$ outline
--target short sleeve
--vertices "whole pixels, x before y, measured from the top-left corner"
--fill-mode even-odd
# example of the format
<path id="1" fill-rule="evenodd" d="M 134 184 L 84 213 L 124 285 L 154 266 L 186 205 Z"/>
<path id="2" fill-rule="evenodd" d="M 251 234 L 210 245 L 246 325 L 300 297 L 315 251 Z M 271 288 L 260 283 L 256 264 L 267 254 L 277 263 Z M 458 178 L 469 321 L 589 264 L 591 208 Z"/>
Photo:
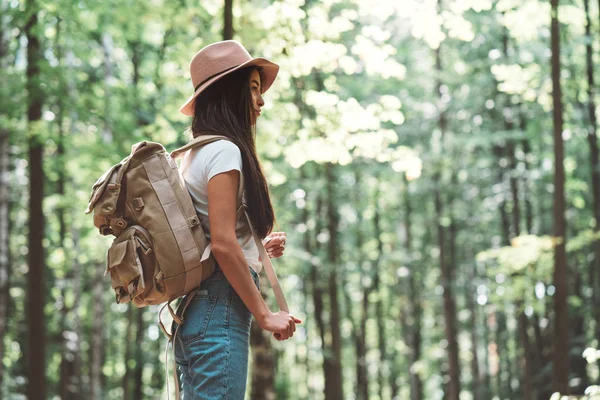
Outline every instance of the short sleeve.
<path id="1" fill-rule="evenodd" d="M 205 146 L 205 160 L 207 183 L 213 177 L 219 174 L 233 170 L 242 171 L 242 159 L 240 150 L 234 143 L 225 140 L 221 140 Z"/>

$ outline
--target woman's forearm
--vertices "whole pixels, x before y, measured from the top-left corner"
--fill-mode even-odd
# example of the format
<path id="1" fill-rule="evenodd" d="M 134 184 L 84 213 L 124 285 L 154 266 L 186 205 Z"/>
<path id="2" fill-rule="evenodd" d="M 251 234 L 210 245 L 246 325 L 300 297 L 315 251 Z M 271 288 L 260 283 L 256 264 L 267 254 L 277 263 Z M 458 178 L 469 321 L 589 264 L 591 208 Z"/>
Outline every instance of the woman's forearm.
<path id="1" fill-rule="evenodd" d="M 260 292 L 254 283 L 248 264 L 241 248 L 236 239 L 231 241 L 219 243 L 213 243 L 212 248 L 212 252 L 215 258 L 232 287 L 255 318 L 260 322 L 270 312 Z"/>

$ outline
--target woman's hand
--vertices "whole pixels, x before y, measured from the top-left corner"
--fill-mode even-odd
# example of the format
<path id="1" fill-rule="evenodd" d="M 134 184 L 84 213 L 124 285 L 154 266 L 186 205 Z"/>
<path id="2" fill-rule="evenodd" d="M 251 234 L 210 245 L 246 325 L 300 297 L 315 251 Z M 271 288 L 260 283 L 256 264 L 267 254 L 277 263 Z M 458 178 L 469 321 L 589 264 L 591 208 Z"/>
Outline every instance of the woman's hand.
<path id="1" fill-rule="evenodd" d="M 282 256 L 284 251 L 287 238 L 285 232 L 271 232 L 263 241 L 263 245 L 264 245 L 268 255 L 271 258 L 278 258 Z"/>
<path id="2" fill-rule="evenodd" d="M 272 333 L 275 338 L 276 339 L 281 341 L 286 340 L 293 336 L 296 329 L 295 325 L 303 322 L 301 320 L 284 311 L 280 311 L 276 313 L 269 312 L 265 317 L 258 321 L 259 325 L 262 329 Z"/>

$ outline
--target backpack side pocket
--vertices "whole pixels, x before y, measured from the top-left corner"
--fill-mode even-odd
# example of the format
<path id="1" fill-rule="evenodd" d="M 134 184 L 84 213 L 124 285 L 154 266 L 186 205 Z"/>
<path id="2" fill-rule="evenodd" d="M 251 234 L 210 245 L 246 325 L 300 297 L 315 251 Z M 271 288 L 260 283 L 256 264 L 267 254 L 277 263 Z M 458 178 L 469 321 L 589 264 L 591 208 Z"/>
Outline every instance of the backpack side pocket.
<path id="1" fill-rule="evenodd" d="M 113 289 L 114 289 L 117 303 L 127 303 L 145 291 L 145 274 L 139 251 L 144 255 L 145 250 L 140 240 L 136 235 L 136 229 L 127 229 L 116 239 L 108 250 L 107 259 L 107 266 L 105 274 L 110 274 Z"/>

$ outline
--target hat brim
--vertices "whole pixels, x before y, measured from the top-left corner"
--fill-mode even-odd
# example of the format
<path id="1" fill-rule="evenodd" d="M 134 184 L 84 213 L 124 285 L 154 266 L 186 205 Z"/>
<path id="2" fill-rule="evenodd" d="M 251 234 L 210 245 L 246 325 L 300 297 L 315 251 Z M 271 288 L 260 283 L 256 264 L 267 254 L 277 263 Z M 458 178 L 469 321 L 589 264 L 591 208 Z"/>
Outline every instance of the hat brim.
<path id="1" fill-rule="evenodd" d="M 273 83 L 279 71 L 279 66 L 272 62 L 263 58 L 254 58 L 220 74 L 203 83 L 185 103 L 180 107 L 179 111 L 188 116 L 194 116 L 194 101 L 196 97 L 212 84 L 221 78 L 242 68 L 254 66 L 261 68 L 264 78 L 261 83 L 261 93 L 265 93 Z"/>

